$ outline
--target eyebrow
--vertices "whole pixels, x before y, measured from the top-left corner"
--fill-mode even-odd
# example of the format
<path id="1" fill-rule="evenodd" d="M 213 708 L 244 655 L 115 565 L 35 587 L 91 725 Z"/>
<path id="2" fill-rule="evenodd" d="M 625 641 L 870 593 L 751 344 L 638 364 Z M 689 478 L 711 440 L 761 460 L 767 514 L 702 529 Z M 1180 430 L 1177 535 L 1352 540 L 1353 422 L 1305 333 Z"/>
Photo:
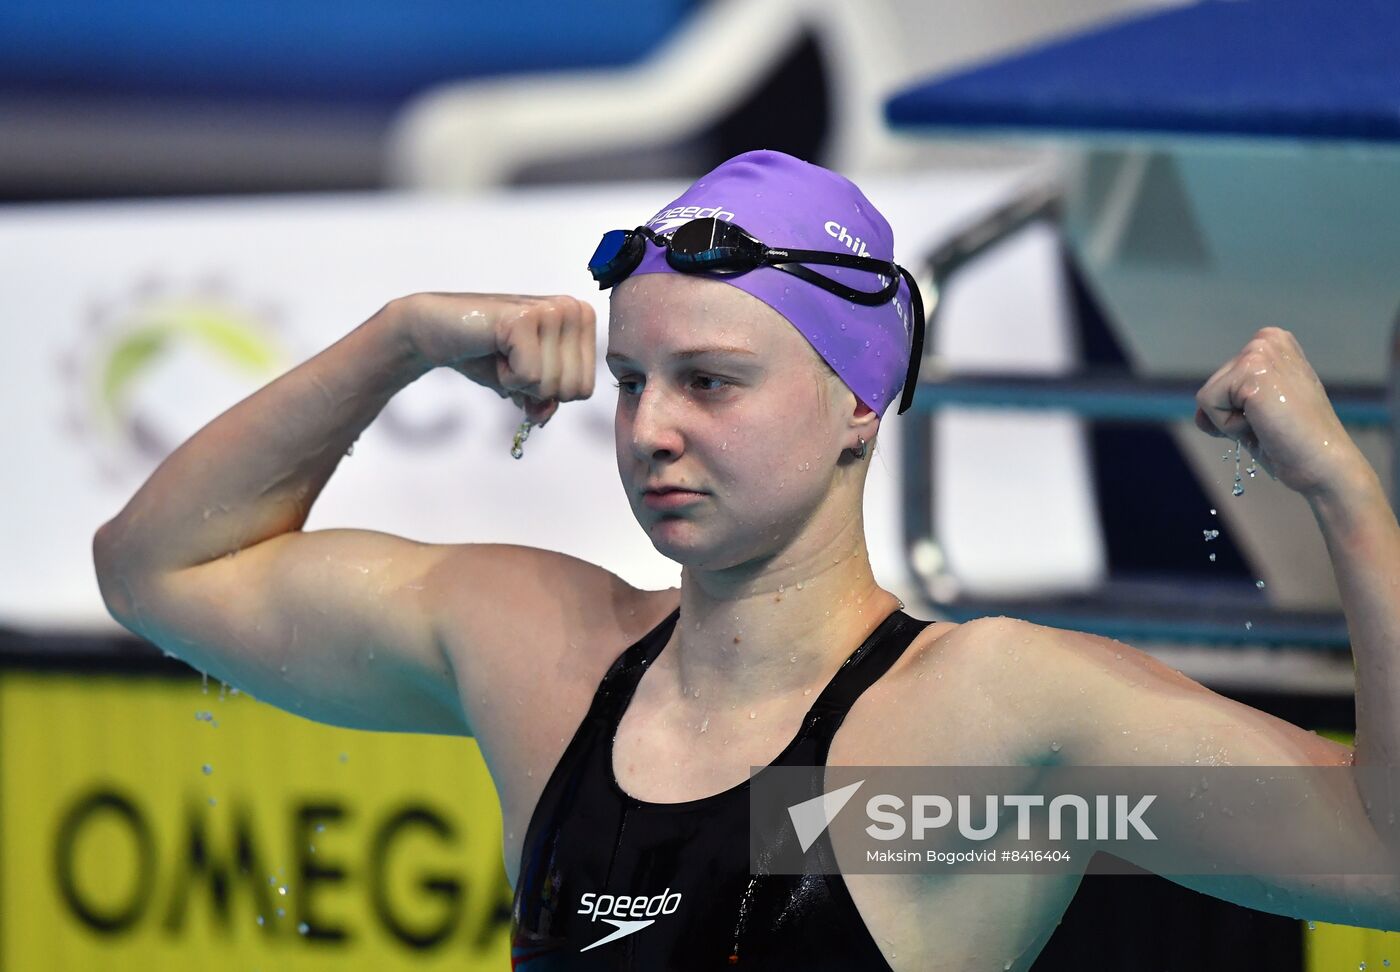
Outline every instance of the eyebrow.
<path id="1" fill-rule="evenodd" d="M 686 360 L 705 355 L 714 354 L 720 355 L 727 354 L 746 355 L 752 357 L 757 357 L 757 353 L 745 348 L 730 346 L 706 346 L 679 350 L 671 356 L 678 359 Z M 631 361 L 632 359 L 626 355 L 618 352 L 608 352 L 605 356 L 605 360 Z"/>

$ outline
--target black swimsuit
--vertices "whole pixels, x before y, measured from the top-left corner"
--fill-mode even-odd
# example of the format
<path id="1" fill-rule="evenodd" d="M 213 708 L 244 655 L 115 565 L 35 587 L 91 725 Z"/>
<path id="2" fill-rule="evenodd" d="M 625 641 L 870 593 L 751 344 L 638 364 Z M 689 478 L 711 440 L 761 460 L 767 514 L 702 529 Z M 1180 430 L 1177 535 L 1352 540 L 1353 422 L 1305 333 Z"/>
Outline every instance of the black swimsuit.
<path id="1" fill-rule="evenodd" d="M 749 864 L 749 780 L 710 797 L 664 805 L 637 800 L 622 790 L 613 773 L 612 744 L 623 715 L 644 672 L 666 644 L 680 608 L 620 655 L 606 674 L 588 712 L 542 792 L 527 829 L 512 913 L 512 969 L 530 972 L 561 970 L 633 970 L 647 972 L 741 968 L 795 970 L 890 970 L 886 960 L 867 929 L 837 868 L 825 833 L 808 854 L 825 873 L 751 876 Z M 814 702 L 796 736 L 771 765 L 824 766 L 832 739 L 855 700 L 891 667 L 928 623 L 896 610 L 851 654 Z"/>

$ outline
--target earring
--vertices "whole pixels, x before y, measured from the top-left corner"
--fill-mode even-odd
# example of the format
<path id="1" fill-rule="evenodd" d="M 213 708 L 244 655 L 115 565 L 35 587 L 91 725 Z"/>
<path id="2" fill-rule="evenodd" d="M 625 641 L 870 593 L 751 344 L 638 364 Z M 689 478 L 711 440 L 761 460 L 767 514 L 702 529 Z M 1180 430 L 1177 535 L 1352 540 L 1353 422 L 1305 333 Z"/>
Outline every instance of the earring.
<path id="1" fill-rule="evenodd" d="M 858 436 L 859 445 L 858 450 L 854 448 L 851 450 L 856 459 L 864 459 L 866 454 L 866 443 L 862 436 Z"/>

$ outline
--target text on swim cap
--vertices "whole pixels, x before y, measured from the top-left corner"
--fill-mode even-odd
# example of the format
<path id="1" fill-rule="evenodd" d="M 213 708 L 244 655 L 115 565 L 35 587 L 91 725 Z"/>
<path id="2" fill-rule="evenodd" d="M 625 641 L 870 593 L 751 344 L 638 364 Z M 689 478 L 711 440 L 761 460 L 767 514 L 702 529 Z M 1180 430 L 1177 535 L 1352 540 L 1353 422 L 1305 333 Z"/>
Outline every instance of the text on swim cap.
<path id="1" fill-rule="evenodd" d="M 869 253 L 863 241 L 857 237 L 853 238 L 849 233 L 846 228 L 835 221 L 827 221 L 824 225 L 824 229 L 828 234 L 850 249 L 858 256 L 867 257 Z"/>
<path id="2" fill-rule="evenodd" d="M 731 221 L 736 217 L 734 213 L 726 211 L 720 206 L 707 207 L 693 206 L 672 208 L 658 213 L 646 224 L 651 227 L 658 230 L 668 230 L 681 223 L 692 219 L 713 218 L 722 220 Z"/>

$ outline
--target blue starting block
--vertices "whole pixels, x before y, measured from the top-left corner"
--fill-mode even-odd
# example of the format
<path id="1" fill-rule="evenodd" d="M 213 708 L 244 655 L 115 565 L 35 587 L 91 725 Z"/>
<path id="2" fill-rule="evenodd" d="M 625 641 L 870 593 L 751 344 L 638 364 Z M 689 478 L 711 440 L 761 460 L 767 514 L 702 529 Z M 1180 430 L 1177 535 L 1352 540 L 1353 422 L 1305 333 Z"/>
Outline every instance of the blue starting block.
<path id="1" fill-rule="evenodd" d="M 1054 376 L 949 372 L 932 354 L 942 295 L 956 273 L 1032 222 L 1049 222 L 1066 242 L 1096 243 L 1101 262 L 1123 252 L 1134 205 L 1149 211 L 1151 248 L 1139 248 L 1138 261 L 1202 259 L 1200 236 L 1179 205 L 1144 206 L 1159 175 L 1176 188 L 1168 150 L 1223 145 L 1304 154 L 1313 150 L 1400 154 L 1400 5 L 1386 0 L 1209 0 L 1121 21 L 910 87 L 886 101 L 886 120 L 896 130 L 923 137 L 1053 138 L 1086 151 L 1089 177 L 1068 191 L 1063 183 L 1036 188 L 956 232 L 922 262 L 921 277 L 928 313 L 925 366 L 915 404 L 902 426 L 906 555 L 933 608 L 955 620 L 1002 614 L 1108 636 L 1166 641 L 1348 649 L 1346 622 L 1341 612 L 1287 610 L 1271 605 L 1256 591 L 1200 580 L 1109 578 L 1095 591 L 1082 595 L 1011 599 L 961 596 L 934 527 L 934 411 L 950 406 L 1067 409 L 1096 422 L 1161 422 L 1192 418 L 1195 393 L 1207 376 L 1143 376 L 1121 364 Z M 1387 347 L 1375 347 L 1374 360 L 1389 360 L 1384 384 L 1327 382 L 1329 394 L 1344 424 L 1389 429 L 1392 503 L 1396 507 L 1400 459 L 1400 318 L 1396 315 Z M 1360 248 L 1400 282 L 1400 230 L 1383 217 L 1374 242 Z M 1064 262 L 1078 313 L 1105 313 L 1091 298 L 1081 255 L 1065 244 Z M 1400 197 L 1398 181 L 1375 199 Z M 1104 219 L 1105 198 L 1115 200 L 1110 218 Z"/>

